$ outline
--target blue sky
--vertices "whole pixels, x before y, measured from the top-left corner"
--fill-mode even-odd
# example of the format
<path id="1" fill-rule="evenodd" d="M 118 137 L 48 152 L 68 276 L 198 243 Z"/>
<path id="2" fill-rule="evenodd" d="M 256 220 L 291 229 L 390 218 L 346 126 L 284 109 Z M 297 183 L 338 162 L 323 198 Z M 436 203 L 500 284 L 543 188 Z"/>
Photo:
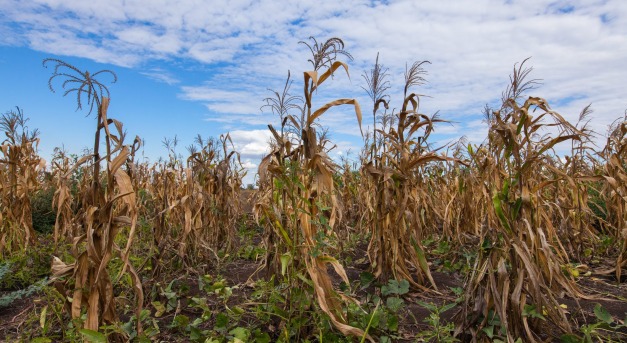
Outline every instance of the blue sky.
<path id="1" fill-rule="evenodd" d="M 532 56 L 533 76 L 544 80 L 542 86 L 529 95 L 545 97 L 554 109 L 574 122 L 582 108 L 591 102 L 594 113 L 593 128 L 600 133 L 627 109 L 627 2 L 619 0 L 557 1 L 530 0 L 526 1 L 275 1 L 214 1 L 186 0 L 172 1 L 92 0 L 0 0 L 0 113 L 19 106 L 30 119 L 30 127 L 41 130 L 40 154 L 49 161 L 53 148 L 61 145 L 75 154 L 92 143 L 94 118 L 76 110 L 74 99 L 49 92 L 47 82 L 51 72 L 40 64 L 45 57 L 60 58 L 90 72 L 108 68 L 116 72 L 120 81 L 109 86 L 112 97 L 110 115 L 122 121 L 131 137 L 137 135 L 146 140 L 144 155 L 153 161 L 167 154 L 161 143 L 164 137 L 179 137 L 181 154 L 197 134 L 207 137 L 231 132 L 236 147 L 250 171 L 250 181 L 269 136 L 266 124 L 278 122 L 276 116 L 260 110 L 264 98 L 271 95 L 267 88 L 281 89 L 289 69 L 294 77 L 293 94 L 302 94 L 302 72 L 309 69 L 307 47 L 297 43 L 313 35 L 320 40 L 335 36 L 342 38 L 355 61 L 349 62 L 350 78 L 340 74 L 316 93 L 317 107 L 334 98 L 358 98 L 364 112 L 364 130 L 368 130 L 370 107 L 360 75 L 371 67 L 378 51 L 381 61 L 390 71 L 392 106 L 399 107 L 404 65 L 420 59 L 432 61 L 426 68 L 429 83 L 415 91 L 430 96 L 422 101 L 422 111 L 429 115 L 439 110 L 442 117 L 456 123 L 438 127 L 434 139 L 443 143 L 465 135 L 476 144 L 483 140 L 487 129 L 480 114 L 485 104 L 496 104 L 514 64 Z M 331 152 L 335 157 L 359 150 L 363 143 L 351 108 L 338 108 L 325 115 L 321 123 L 330 127 L 332 140 L 338 147 Z"/>

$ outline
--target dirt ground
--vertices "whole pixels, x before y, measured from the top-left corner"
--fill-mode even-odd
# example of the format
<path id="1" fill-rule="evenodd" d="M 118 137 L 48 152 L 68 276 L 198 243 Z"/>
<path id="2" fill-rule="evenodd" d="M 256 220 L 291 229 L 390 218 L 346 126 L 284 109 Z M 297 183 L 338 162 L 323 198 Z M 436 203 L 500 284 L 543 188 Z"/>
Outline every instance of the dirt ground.
<path id="1" fill-rule="evenodd" d="M 586 323 L 595 323 L 593 308 L 599 302 L 614 318 L 625 318 L 627 314 L 627 284 L 616 284 L 611 277 L 593 277 L 580 278 L 579 284 L 584 291 L 594 297 L 590 299 L 560 299 L 560 303 L 565 304 L 571 313 L 574 328 Z M 399 341 L 414 342 L 416 334 L 430 328 L 422 321 L 431 314 L 428 310 L 417 304 L 416 300 L 428 301 L 438 304 L 449 303 L 456 297 L 450 289 L 454 287 L 463 287 L 463 277 L 457 273 L 451 273 L 436 271 L 432 271 L 432 275 L 442 295 L 431 294 L 427 296 L 419 293 L 409 293 L 404 299 L 407 305 L 403 308 L 401 313 L 398 333 Z M 249 280 L 255 281 L 265 276 L 263 271 L 255 273 L 259 265 L 254 261 L 243 259 L 237 259 L 222 266 L 218 273 L 226 279 L 228 284 L 234 286 L 234 293 L 229 302 L 237 306 L 238 299 L 245 301 L 253 290 L 247 286 Z M 2 337 L 15 336 L 20 333 L 24 321 L 32 309 L 34 302 L 40 301 L 38 294 L 15 302 L 8 308 L 0 310 L 0 342 Z M 345 267 L 350 280 L 358 280 L 360 273 L 368 271 L 368 263 L 356 263 Z M 198 290 L 198 283 L 196 277 L 191 276 L 185 282 L 192 291 L 187 298 L 197 295 L 193 290 Z M 442 314 L 445 322 L 450 321 L 458 309 L 454 308 Z M 199 314 L 189 309 L 183 304 L 181 313 L 193 318 Z M 355 256 L 365 256 L 365 246 L 363 245 L 351 253 Z M 276 329 L 271 326 L 265 328 L 270 332 Z M 167 339 L 168 333 L 163 331 L 164 335 L 161 339 Z M 177 340 L 176 336 L 169 336 Z M 336 283 L 340 281 L 337 276 Z"/>

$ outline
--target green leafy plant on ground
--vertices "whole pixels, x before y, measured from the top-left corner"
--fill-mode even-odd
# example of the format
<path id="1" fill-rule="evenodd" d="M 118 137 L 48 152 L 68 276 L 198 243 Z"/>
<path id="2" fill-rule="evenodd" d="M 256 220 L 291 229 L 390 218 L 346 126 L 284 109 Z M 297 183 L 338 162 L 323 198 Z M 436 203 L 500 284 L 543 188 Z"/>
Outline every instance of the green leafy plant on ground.
<path id="1" fill-rule="evenodd" d="M 377 338 L 379 342 L 390 342 L 397 338 L 399 329 L 400 319 L 406 306 L 406 301 L 402 298 L 408 294 L 410 287 L 410 283 L 406 280 L 395 280 L 391 279 L 385 284 L 380 285 L 374 289 L 374 293 L 367 293 L 361 304 L 352 304 L 349 311 L 352 325 L 366 328 L 366 333 Z M 371 272 L 363 272 L 360 276 L 360 286 L 362 290 L 366 290 L 377 281 L 375 277 Z"/>
<path id="2" fill-rule="evenodd" d="M 623 322 L 613 320 L 615 319 L 612 316 L 607 310 L 597 303 L 595 306 L 593 311 L 596 319 L 595 323 L 581 325 L 578 333 L 565 334 L 560 337 L 562 343 L 583 343 L 606 342 L 624 342 L 627 338 L 627 334 L 618 330 L 627 328 L 627 316 Z"/>
<path id="3" fill-rule="evenodd" d="M 438 342 L 445 343 L 460 342 L 453 334 L 455 329 L 454 323 L 442 323 L 441 314 L 447 311 L 458 305 L 457 303 L 446 303 L 439 306 L 433 303 L 425 302 L 417 300 L 417 303 L 421 306 L 430 311 L 429 316 L 424 319 L 425 323 L 429 324 L 430 328 L 431 329 L 423 331 L 418 334 L 419 341 L 426 342 Z"/>

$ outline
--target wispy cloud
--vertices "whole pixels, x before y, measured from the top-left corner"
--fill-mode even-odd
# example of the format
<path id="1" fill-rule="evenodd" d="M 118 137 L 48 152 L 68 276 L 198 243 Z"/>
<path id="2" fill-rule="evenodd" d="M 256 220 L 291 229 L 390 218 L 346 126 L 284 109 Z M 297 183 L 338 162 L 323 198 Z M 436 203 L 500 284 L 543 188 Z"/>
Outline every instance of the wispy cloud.
<path id="1" fill-rule="evenodd" d="M 170 72 L 161 68 L 154 68 L 147 71 L 141 72 L 141 74 L 150 78 L 156 81 L 170 85 L 179 84 L 181 81 L 170 73 Z"/>

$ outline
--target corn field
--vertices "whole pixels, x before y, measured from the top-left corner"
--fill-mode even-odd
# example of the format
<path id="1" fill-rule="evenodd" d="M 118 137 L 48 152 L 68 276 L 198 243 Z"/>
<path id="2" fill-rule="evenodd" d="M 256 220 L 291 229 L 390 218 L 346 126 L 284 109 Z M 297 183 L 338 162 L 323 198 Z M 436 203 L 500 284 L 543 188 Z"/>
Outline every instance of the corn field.
<path id="1" fill-rule="evenodd" d="M 43 65 L 50 68 L 49 90 L 75 96 L 78 109 L 96 117 L 92 149 L 78 156 L 57 147 L 49 163 L 38 154 L 39 131 L 29 129 L 23 109 L 7 112 L 0 119 L 0 223 L 0 313 L 24 294 L 24 311 L 3 317 L 0 332 L 8 341 L 125 342 L 129 341 L 258 342 L 618 342 L 627 340 L 627 277 L 627 116 L 619 117 L 606 131 L 603 148 L 594 146 L 601 134 L 590 131 L 591 108 L 582 108 L 575 124 L 551 109 L 550 99 L 541 98 L 528 59 L 515 64 L 498 106 L 483 109 L 488 136 L 479 144 L 463 138 L 438 147 L 432 136 L 451 119 L 422 112 L 422 86 L 428 81 L 429 60 L 407 63 L 401 85 L 392 85 L 378 54 L 371 69 L 355 79 L 372 102 L 366 105 L 332 92 L 326 87 L 340 78 L 349 78 L 351 55 L 339 37 L 321 41 L 311 38 L 298 45 L 310 54 L 311 68 L 300 74 L 289 73 L 281 91 L 274 91 L 260 104 L 278 120 L 267 125 L 271 136 L 268 152 L 258 166 L 256 189 L 243 189 L 245 171 L 230 134 L 206 138 L 200 136 L 180 154 L 177 137 L 163 139 L 166 158 L 151 163 L 137 158 L 144 141 L 138 136 L 128 136 L 121 121 L 109 115 L 109 83 L 118 81 L 114 71 L 86 72 L 59 59 L 45 59 Z M 320 120 L 339 108 L 354 112 L 354 126 L 363 137 L 363 147 L 355 159 L 334 160 L 329 152 L 335 148 Z M 51 220 L 48 231 L 34 224 L 43 193 Z M 393 86 L 403 89 L 400 99 L 391 98 Z M 320 102 L 328 94 L 336 100 Z"/>

